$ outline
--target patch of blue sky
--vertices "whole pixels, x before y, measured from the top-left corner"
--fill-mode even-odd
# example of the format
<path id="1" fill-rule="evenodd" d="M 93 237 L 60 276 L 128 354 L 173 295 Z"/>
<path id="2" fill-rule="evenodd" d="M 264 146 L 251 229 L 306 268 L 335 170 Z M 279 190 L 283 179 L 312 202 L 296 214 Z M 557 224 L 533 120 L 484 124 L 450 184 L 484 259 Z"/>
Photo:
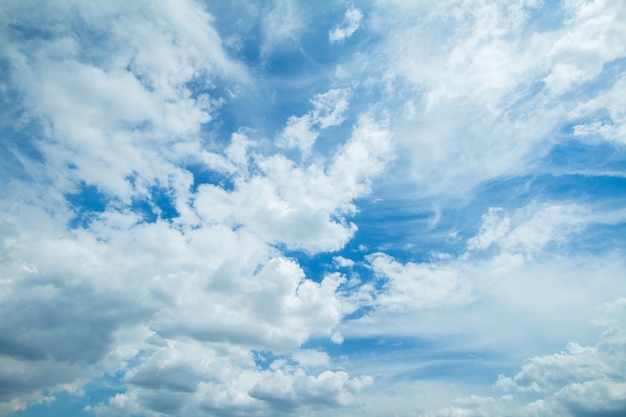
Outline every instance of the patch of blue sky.
<path id="1" fill-rule="evenodd" d="M 72 395 L 65 393 L 54 393 L 54 400 L 50 403 L 44 403 L 33 405 L 25 410 L 17 411 L 11 414 L 12 417 L 39 417 L 44 416 L 48 417 L 87 416 L 91 416 L 94 414 L 84 407 L 94 404 L 94 399 L 99 393 L 89 390 L 87 395 L 82 397 Z M 115 394 L 114 392 L 102 392 L 101 397 L 103 400 Z"/>
<path id="2" fill-rule="evenodd" d="M 382 335 L 377 337 L 346 337 L 341 344 L 336 344 L 324 339 L 310 339 L 302 348 L 322 350 L 329 354 L 335 363 L 347 369 L 353 368 L 363 370 L 371 367 L 370 372 L 377 367 L 378 377 L 390 380 L 418 380 L 451 379 L 460 382 L 473 382 L 479 385 L 491 385 L 501 372 L 515 369 L 513 363 L 498 351 L 467 349 L 463 349 L 463 340 L 438 339 L 440 340 L 422 338 L 389 336 Z M 386 372 L 383 365 L 395 366 L 391 364 L 402 364 L 402 369 Z"/>
<path id="3" fill-rule="evenodd" d="M 231 175 L 225 174 L 221 172 L 209 169 L 205 166 L 201 164 L 190 164 L 183 167 L 193 175 L 193 181 L 190 191 L 195 193 L 201 185 L 206 184 L 216 186 L 226 191 L 233 191 L 235 187 L 234 181 Z"/>
<path id="4" fill-rule="evenodd" d="M 96 219 L 99 214 L 104 212 L 111 203 L 119 204 L 119 200 L 106 195 L 95 186 L 80 182 L 75 193 L 66 193 L 64 197 L 72 207 L 75 214 L 70 221 L 68 226 L 73 229 L 80 227 L 83 228 L 88 228 L 93 220 Z M 179 215 L 174 203 L 170 189 L 154 185 L 148 188 L 149 196 L 134 196 L 128 209 L 140 215 L 143 222 L 154 223 L 159 219 L 168 220 L 178 217 Z"/>
<path id="5" fill-rule="evenodd" d="M 568 172 L 572 173 L 598 170 L 602 171 L 623 170 L 626 168 L 626 150 L 607 142 L 588 143 L 575 139 L 560 143 L 554 146 L 550 153 L 544 158 L 542 170 L 544 171 Z"/>
<path id="6" fill-rule="evenodd" d="M 208 4 L 209 10 L 215 10 L 220 17 L 215 22 L 227 48 L 248 64 L 256 83 L 273 82 L 272 86 L 276 88 L 283 86 L 289 88 L 290 96 L 299 92 L 306 92 L 310 95 L 315 91 L 310 87 L 330 82 L 333 78 L 334 64 L 345 56 L 345 51 L 328 43 L 328 31 L 343 18 L 344 9 L 337 4 L 331 3 L 328 8 L 319 8 L 319 4 L 311 5 L 299 5 L 300 15 L 293 17 L 298 20 L 292 32 L 277 40 L 263 57 L 261 50 L 264 44 L 269 42 L 255 13 L 266 15 L 272 10 L 269 4 L 251 8 L 255 11 L 246 14 L 246 8 L 241 9 L 237 4 L 227 2 L 218 4 Z M 271 27 L 266 30 L 276 29 Z"/>
<path id="7" fill-rule="evenodd" d="M 352 219 L 359 228 L 349 246 L 354 250 L 361 252 L 360 247 L 367 253 L 382 251 L 391 255 L 400 260 L 426 261 L 431 258 L 433 252 L 449 252 L 457 245 L 457 239 L 446 239 L 445 237 L 457 229 L 449 221 L 455 218 L 445 214 L 445 221 L 441 221 L 444 214 L 426 201 L 421 205 L 419 200 L 384 200 L 380 201 L 359 201 L 360 212 Z"/>
<path id="8" fill-rule="evenodd" d="M 604 200 L 615 201 L 616 198 L 624 202 L 624 193 L 626 190 L 626 178 L 619 176 L 593 175 L 570 174 L 566 175 L 553 176 L 549 175 L 537 177 L 533 182 L 538 194 L 543 200 L 562 201 L 571 201 L 583 204 L 589 204 L 598 205 Z"/>
<path id="9" fill-rule="evenodd" d="M 255 364 L 260 369 L 265 370 L 269 369 L 273 362 L 280 359 L 285 357 L 281 355 L 277 355 L 270 350 L 252 350 L 251 352 L 254 358 Z"/>
<path id="10" fill-rule="evenodd" d="M 213 24 L 223 41 L 226 50 L 232 55 L 242 60 L 249 66 L 253 66 L 260 59 L 260 48 L 262 35 L 260 22 L 257 15 L 260 11 L 260 8 L 267 7 L 267 2 L 258 2 L 255 4 L 248 4 L 242 1 L 235 0 L 227 2 L 203 1 L 207 11 L 214 17 Z"/>
<path id="11" fill-rule="evenodd" d="M 84 393 L 71 394 L 63 392 L 59 393 L 54 393 L 44 392 L 44 396 L 52 396 L 56 399 L 50 403 L 41 403 L 28 408 L 25 410 L 17 411 L 11 415 L 15 417 L 38 417 L 43 416 L 56 417 L 79 416 L 89 416 L 94 414 L 89 409 L 95 405 L 105 403 L 117 394 L 126 391 L 126 386 L 123 380 L 123 373 L 119 372 L 114 375 L 105 374 L 97 378 L 90 381 L 83 387 Z"/>
<path id="12" fill-rule="evenodd" d="M 15 178 L 25 180 L 33 180 L 30 166 L 33 162 L 40 164 L 45 162 L 42 154 L 38 148 L 33 136 L 37 136 L 41 134 L 41 129 L 34 123 L 29 123 L 30 128 L 22 127 L 17 131 L 7 125 L 0 128 L 0 173 L 3 178 Z"/>
<path id="13" fill-rule="evenodd" d="M 530 7 L 525 9 L 529 16 L 526 33 L 530 34 L 537 33 L 545 33 L 562 27 L 564 19 L 566 18 L 566 12 L 559 1 L 546 1 L 541 4 L 541 7 L 534 8 Z"/>
<path id="14" fill-rule="evenodd" d="M 133 198 L 130 208 L 132 211 L 142 216 L 144 222 L 149 223 L 153 223 L 160 219 L 169 220 L 178 217 L 179 213 L 176 209 L 170 189 L 156 185 L 149 187 L 149 196 L 143 197 L 137 197 Z"/>
<path id="15" fill-rule="evenodd" d="M 5 28 L 4 35 L 8 37 L 12 40 L 17 40 L 22 42 L 26 42 L 31 39 L 35 38 L 39 38 L 47 40 L 52 40 L 59 37 L 58 29 L 56 31 L 54 25 L 50 25 L 46 26 L 42 25 L 34 25 L 27 21 L 22 21 L 20 22 L 12 22 L 7 24 Z"/>
<path id="16" fill-rule="evenodd" d="M 329 253 L 325 252 L 311 255 L 301 251 L 290 251 L 283 248 L 284 255 L 288 257 L 296 260 L 305 273 L 306 277 L 316 282 L 321 282 L 326 274 L 336 270 L 333 259 L 333 257 L 338 255 L 335 253 Z"/>
<path id="17" fill-rule="evenodd" d="M 442 253 L 456 256 L 466 251 L 468 239 L 476 235 L 480 226 L 482 216 L 492 207 L 499 207 L 510 212 L 534 202 L 572 202 L 600 207 L 604 205 L 609 207 L 623 205 L 626 193 L 626 178 L 602 173 L 624 171 L 624 161 L 613 146 L 603 144 L 594 152 L 590 152 L 588 146 L 566 146 L 554 151 L 549 157 L 558 163 L 553 164 L 547 163 L 546 170 L 553 165 L 565 166 L 575 171 L 590 170 L 591 174 L 540 174 L 498 179 L 481 184 L 472 194 L 471 201 L 461 200 L 453 204 L 449 203 L 442 209 L 426 209 L 437 201 L 402 200 L 364 201 L 359 204 L 361 211 L 352 219 L 360 228 L 345 249 L 367 247 L 369 252 L 383 251 L 404 262 L 427 262 L 433 258 L 433 254 Z M 585 163 L 585 159 L 594 159 L 596 163 Z M 595 169 L 599 175 L 593 175 L 594 165 L 600 165 Z M 350 257 L 348 253 L 341 256 Z"/>
<path id="18" fill-rule="evenodd" d="M 574 239 L 568 242 L 568 247 L 571 253 L 588 254 L 597 256 L 607 254 L 616 253 L 626 250 L 626 244 L 623 237 L 626 236 L 626 222 L 611 224 L 594 223 L 586 226 L 584 233 L 580 238 Z M 624 207 L 624 201 L 619 207 Z"/>
<path id="19" fill-rule="evenodd" d="M 75 214 L 74 218 L 69 222 L 69 227 L 73 229 L 80 227 L 84 228 L 88 228 L 97 215 L 105 211 L 110 199 L 107 195 L 99 190 L 96 186 L 87 184 L 82 180 L 78 185 L 76 192 L 64 194 L 65 199 L 71 204 Z"/>

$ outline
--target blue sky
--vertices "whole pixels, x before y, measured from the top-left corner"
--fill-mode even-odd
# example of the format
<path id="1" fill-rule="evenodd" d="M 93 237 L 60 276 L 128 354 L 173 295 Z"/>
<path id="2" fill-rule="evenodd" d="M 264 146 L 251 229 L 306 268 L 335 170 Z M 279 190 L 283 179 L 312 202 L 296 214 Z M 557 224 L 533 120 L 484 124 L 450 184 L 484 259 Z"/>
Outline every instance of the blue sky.
<path id="1" fill-rule="evenodd" d="M 379 417 L 557 416 L 624 415 L 626 408 L 626 2 L 605 0 L 519 1 L 231 1 L 153 0 L 96 2 L 8 0 L 0 8 L 0 416 L 356 416 Z"/>

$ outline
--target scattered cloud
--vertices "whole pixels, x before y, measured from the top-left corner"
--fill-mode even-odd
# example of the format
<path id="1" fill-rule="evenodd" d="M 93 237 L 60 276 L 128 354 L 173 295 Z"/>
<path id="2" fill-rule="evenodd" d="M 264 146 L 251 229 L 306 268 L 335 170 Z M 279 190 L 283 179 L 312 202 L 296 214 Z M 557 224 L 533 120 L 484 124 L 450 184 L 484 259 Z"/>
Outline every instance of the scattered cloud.
<path id="1" fill-rule="evenodd" d="M 530 0 L 488 3 L 469 0 L 368 2 L 324 7 L 300 1 L 249 2 L 158 1 L 106 2 L 7 0 L 0 6 L 0 370 L 0 415 L 191 416 L 293 415 L 322 416 L 536 416 L 621 415 L 626 409 L 626 381 L 623 377 L 626 309 L 624 129 L 626 113 L 626 7 L 619 2 L 597 0 L 556 3 Z"/>
<path id="2" fill-rule="evenodd" d="M 598 343 L 592 346 L 582 346 L 576 343 L 569 343 L 564 350 L 555 354 L 531 358 L 514 377 L 499 376 L 493 388 L 501 392 L 516 392 L 492 397 L 482 397 L 476 396 L 455 400 L 453 405 L 434 412 L 423 414 L 425 416 L 470 416 L 489 415 L 512 412 L 516 416 L 533 416 L 538 414 L 552 416 L 618 415 L 626 410 L 626 384 L 623 373 L 619 371 L 625 360 L 623 353 L 625 339 L 623 330 L 616 328 L 604 331 Z"/>
<path id="3" fill-rule="evenodd" d="M 345 120 L 344 115 L 348 109 L 349 89 L 333 89 L 325 93 L 316 95 L 311 102 L 315 108 L 305 115 L 300 117 L 292 116 L 287 120 L 287 125 L 278 139 L 278 144 L 289 148 L 299 148 L 304 154 L 308 154 L 316 141 L 320 130 L 339 125 Z"/>
<path id="4" fill-rule="evenodd" d="M 344 41 L 349 38 L 359 29 L 363 18 L 363 14 L 361 10 L 352 6 L 345 13 L 344 19 L 341 25 L 336 27 L 329 32 L 328 36 L 330 43 L 339 43 Z"/>

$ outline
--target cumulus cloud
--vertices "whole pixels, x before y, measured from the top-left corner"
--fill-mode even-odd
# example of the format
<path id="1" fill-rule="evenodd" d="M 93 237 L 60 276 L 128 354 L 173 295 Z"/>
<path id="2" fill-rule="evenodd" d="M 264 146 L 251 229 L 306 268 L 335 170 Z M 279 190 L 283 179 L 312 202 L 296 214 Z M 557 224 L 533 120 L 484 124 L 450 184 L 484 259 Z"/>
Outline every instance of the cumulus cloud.
<path id="1" fill-rule="evenodd" d="M 532 416 L 537 415 L 578 417 L 592 415 L 618 415 L 626 411 L 626 384 L 623 374 L 620 370 L 626 359 L 624 355 L 624 331 L 617 327 L 604 332 L 599 342 L 592 346 L 582 346 L 576 343 L 571 343 L 561 352 L 550 355 L 534 357 L 513 377 L 500 376 L 493 387 L 504 392 L 512 390 L 518 395 L 504 394 L 498 397 L 483 397 L 475 396 L 454 401 L 453 405 L 434 412 L 425 413 L 424 416 L 474 416 L 500 414 L 504 412 L 517 416 Z"/>
<path id="2" fill-rule="evenodd" d="M 348 109 L 349 105 L 348 101 L 350 89 L 332 89 L 325 93 L 316 95 L 311 101 L 315 108 L 303 116 L 292 116 L 287 120 L 287 125 L 279 137 L 278 144 L 290 148 L 297 148 L 305 154 L 309 153 L 318 137 L 320 130 L 329 128 L 341 124 L 344 120 L 344 115 Z"/>
<path id="3" fill-rule="evenodd" d="M 329 31 L 328 38 L 330 43 L 339 43 L 351 37 L 360 27 L 363 14 L 358 8 L 352 7 L 345 12 L 345 16 L 342 24 Z"/>
<path id="4" fill-rule="evenodd" d="M 5 18 L 23 21 L 19 31 L 4 33 L 10 41 L 3 50 L 3 56 L 12 63 L 11 81 L 20 92 L 30 117 L 38 119 L 46 126 L 45 134 L 35 144 L 45 155 L 50 170 L 57 173 L 51 178 L 77 177 L 127 201 L 133 193 L 141 193 L 141 184 L 167 183 L 170 178 L 179 176 L 181 172 L 169 163 L 181 156 L 170 146 L 172 137 L 178 137 L 177 142 L 196 142 L 195 134 L 203 124 L 209 121 L 219 99 L 204 94 L 194 98 L 185 84 L 200 78 L 222 76 L 245 82 L 247 74 L 241 65 L 229 59 L 221 46 L 221 40 L 210 24 L 212 18 L 195 2 L 186 2 L 179 6 L 164 1 L 124 5 L 118 3 L 86 9 L 70 2 L 59 7 L 50 3 L 37 14 L 29 14 L 33 6 L 26 3 L 12 2 L 7 7 Z M 74 35 L 88 22 L 92 22 L 92 31 L 105 42 L 87 57 L 80 51 L 89 46 L 84 38 Z M 37 32 L 39 26 L 50 32 L 47 36 L 34 36 L 24 43 L 14 40 Z M 139 178 L 134 189 L 127 179 L 138 174 Z M 161 168 L 155 169 L 157 160 Z M 153 147 L 157 142 L 161 149 Z"/>
<path id="5" fill-rule="evenodd" d="M 390 134 L 385 124 L 364 113 L 354 126 L 351 137 L 339 145 L 333 154 L 302 167 L 280 154 L 255 153 L 253 140 L 241 133 L 234 133 L 228 146 L 218 149 L 204 149 L 199 134 L 229 96 L 220 96 L 211 84 L 215 78 L 246 86 L 248 70 L 225 54 L 210 15 L 196 2 L 173 4 L 165 1 L 140 5 L 113 3 L 86 8 L 74 3 L 50 4 L 32 16 L 26 2 L 10 2 L 4 9 L 3 58 L 11 63 L 10 78 L 32 123 L 42 123 L 41 135 L 30 138 L 46 162 L 32 165 L 32 170 L 44 183 L 26 187 L 19 179 L 11 182 L 2 201 L 2 307 L 0 361 L 7 371 L 1 400 L 4 414 L 38 402 L 53 401 L 41 392 L 77 394 L 85 383 L 106 374 L 123 373 L 127 390 L 90 409 L 97 414 L 173 413 L 215 409 L 249 410 L 260 402 L 247 392 L 268 393 L 261 380 L 272 380 L 272 371 L 260 372 L 252 359 L 251 350 L 266 350 L 285 355 L 314 336 L 339 339 L 333 330 L 346 312 L 337 291 L 344 277 L 330 273 L 313 282 L 295 261 L 283 255 L 274 244 L 314 253 L 342 248 L 357 228 L 345 218 L 355 212 L 353 200 L 368 193 L 371 181 L 392 157 Z M 304 350 L 292 356 L 302 367 L 323 367 L 314 378 L 293 368 L 294 393 L 287 393 L 294 406 L 311 391 L 320 391 L 305 402 L 328 395 L 329 404 L 346 404 L 361 380 L 333 370 L 324 354 Z M 315 128 L 324 129 L 343 123 L 349 90 L 332 89 L 311 99 L 313 109 L 307 116 Z M 196 161 L 234 184 L 233 189 L 215 184 L 192 186 L 197 178 L 185 165 Z M 95 38 L 75 35 L 89 22 Z M 98 49 L 88 48 L 94 39 L 103 39 Z"/>
<path id="6" fill-rule="evenodd" d="M 354 378 L 350 379 L 347 373 L 341 371 L 337 372 L 325 371 L 317 376 L 305 375 L 302 371 L 288 372 L 279 371 L 272 373 L 268 378 L 263 379 L 252 388 L 249 395 L 269 403 L 273 409 L 280 411 L 287 411 L 301 405 L 330 406 L 351 404 L 354 395 L 364 386 L 369 386 L 372 382 L 371 377 Z"/>
<path id="7" fill-rule="evenodd" d="M 440 264 L 417 264 L 413 263 L 401 264 L 386 254 L 376 253 L 366 257 L 375 274 L 386 279 L 386 287 L 376 301 L 385 308 L 400 309 L 420 309 L 444 305 L 452 305 L 467 301 L 469 296 L 468 290 L 460 279 L 457 270 Z"/>
<path id="8" fill-rule="evenodd" d="M 482 217 L 483 222 L 477 235 L 468 240 L 468 250 L 484 250 L 493 245 L 499 246 L 501 250 L 510 253 L 522 253 L 528 254 L 539 253 L 548 243 L 556 241 L 563 240 L 590 221 L 588 210 L 576 204 L 545 204 L 538 207 L 533 205 L 518 210 L 512 219 L 499 208 L 490 208 L 488 213 Z"/>
<path id="9" fill-rule="evenodd" d="M 496 343 L 513 352 L 523 351 L 537 344 L 553 344 L 572 334 L 583 339 L 596 332 L 595 324 L 616 323 L 597 308 L 625 288 L 620 282 L 622 263 L 619 254 L 588 255 L 574 260 L 565 255 L 571 249 L 564 243 L 583 234 L 585 230 L 598 224 L 613 225 L 615 220 L 612 215 L 604 216 L 592 212 L 591 208 L 568 204 L 534 202 L 511 213 L 503 209 L 488 209 L 475 236 L 469 238 L 466 243 L 467 250 L 456 255 L 436 254 L 421 262 L 404 262 L 387 253 L 379 252 L 366 255 L 365 264 L 378 280 L 352 293 L 349 301 L 372 309 L 367 315 L 340 326 L 339 330 L 347 337 L 369 337 L 373 334 L 392 335 L 396 337 L 414 337 L 439 335 L 444 338 L 460 333 L 473 335 L 463 339 L 466 346 Z M 568 315 L 557 314 L 568 310 Z M 602 307 L 608 311 L 615 307 Z M 561 294 L 557 299 L 552 294 Z"/>
<path id="10" fill-rule="evenodd" d="M 368 193 L 370 180 L 381 171 L 393 156 L 389 131 L 382 122 L 376 121 L 365 114 L 354 127 L 351 138 L 334 154 L 331 160 L 321 164 L 314 160 L 307 166 L 296 166 L 293 161 L 281 155 L 264 156 L 258 155 L 252 162 L 260 174 L 240 178 L 234 191 L 229 192 L 213 185 L 202 185 L 195 200 L 195 206 L 204 221 L 239 225 L 270 242 L 281 242 L 292 248 L 315 252 L 340 249 L 356 231 L 356 226 L 345 221 L 344 216 L 355 212 L 351 201 Z"/>

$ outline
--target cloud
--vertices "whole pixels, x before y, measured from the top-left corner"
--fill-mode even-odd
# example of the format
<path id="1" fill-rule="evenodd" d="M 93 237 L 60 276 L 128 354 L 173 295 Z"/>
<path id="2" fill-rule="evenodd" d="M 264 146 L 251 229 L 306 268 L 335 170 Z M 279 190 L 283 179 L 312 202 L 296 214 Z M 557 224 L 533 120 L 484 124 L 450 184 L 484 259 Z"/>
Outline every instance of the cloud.
<path id="1" fill-rule="evenodd" d="M 582 4 L 575 4 L 571 11 L 571 16 L 567 23 L 567 28 L 559 39 L 552 46 L 549 53 L 551 61 L 551 71 L 545 78 L 546 85 L 552 92 L 558 94 L 567 91 L 571 86 L 594 78 L 601 72 L 603 64 L 624 55 L 626 49 L 620 40 L 626 33 L 623 24 L 626 20 L 626 10 L 622 5 L 604 1 L 595 1 Z"/>
<path id="2" fill-rule="evenodd" d="M 597 137 L 602 139 L 619 143 L 623 141 L 626 123 L 626 103 L 623 98 L 626 91 L 626 79 L 622 77 L 616 81 L 614 85 L 608 90 L 602 92 L 587 102 L 581 103 L 572 112 L 571 119 L 582 121 L 573 127 L 573 132 L 576 137 L 585 139 Z M 608 117 L 598 118 L 597 112 L 603 109 L 607 111 Z M 583 121 L 585 119 L 592 119 L 587 121 Z"/>
<path id="3" fill-rule="evenodd" d="M 328 38 L 330 43 L 340 43 L 351 37 L 360 27 L 363 14 L 358 8 L 352 7 L 345 12 L 345 16 L 342 25 L 336 27 L 328 32 Z"/>
<path id="4" fill-rule="evenodd" d="M 565 205 L 553 204 L 546 204 L 541 207 L 528 207 L 518 210 L 514 220 L 502 212 L 501 208 L 490 208 L 488 214 L 483 216 L 483 222 L 478 235 L 468 240 L 468 250 L 484 250 L 495 244 L 500 246 L 503 251 L 514 253 L 539 253 L 548 243 L 560 240 L 566 240 L 568 235 L 572 234 L 591 219 L 587 219 L 588 213 L 585 208 L 574 204 Z"/>
<path id="5" fill-rule="evenodd" d="M 300 34 L 305 27 L 299 12 L 299 7 L 296 2 L 289 0 L 278 0 L 274 3 L 274 7 L 264 16 L 262 24 L 262 32 L 263 38 L 261 46 L 261 56 L 267 58 L 279 48 L 287 48 L 297 46 Z"/>
<path id="6" fill-rule="evenodd" d="M 600 224 L 613 225 L 616 220 L 609 211 L 569 204 L 533 202 L 509 215 L 504 209 L 488 209 L 476 234 L 466 240 L 466 249 L 457 255 L 436 253 L 419 262 L 403 261 L 381 251 L 366 256 L 364 265 L 372 271 L 377 281 L 365 284 L 351 294 L 347 301 L 372 309 L 367 314 L 344 323 L 338 327 L 344 337 L 428 337 L 436 340 L 463 335 L 463 347 L 497 345 L 515 355 L 537 346 L 552 345 L 566 342 L 574 333 L 584 341 L 597 331 L 593 324 L 612 323 L 597 307 L 624 289 L 619 280 L 622 275 L 621 249 L 593 254 L 579 252 L 574 258 L 568 255 L 573 249 L 566 243 L 584 237 L 587 230 Z"/>
<path id="7" fill-rule="evenodd" d="M 3 54 L 12 64 L 11 81 L 21 92 L 29 117 L 41 121 L 46 127 L 43 137 L 38 138 L 36 145 L 46 156 L 50 168 L 60 180 L 72 175 L 126 200 L 134 191 L 126 179 L 138 174 L 141 180 L 152 183 L 156 180 L 166 183 L 168 176 L 177 176 L 180 172 L 170 165 L 168 170 L 154 168 L 157 160 L 162 168 L 182 156 L 177 153 L 170 138 L 177 137 L 177 142 L 197 142 L 195 135 L 202 125 L 210 120 L 219 100 L 208 95 L 193 97 L 185 84 L 203 77 L 208 84 L 211 78 L 220 76 L 246 83 L 247 73 L 241 65 L 229 59 L 221 46 L 221 40 L 210 24 L 212 18 L 197 3 L 188 2 L 175 6 L 168 1 L 147 4 L 95 6 L 88 9 L 69 3 L 61 7 L 45 6 L 45 13 L 30 15 L 27 4 L 12 3 L 8 15 L 23 21 L 19 31 L 5 32 L 7 39 L 37 34 L 36 27 L 51 31 L 50 36 L 31 36 L 28 42 L 10 42 L 3 50 Z M 89 46 L 90 38 L 74 36 L 86 22 L 93 22 L 93 35 L 104 42 L 98 49 L 90 50 L 95 56 L 86 57 L 81 51 Z M 163 147 L 159 150 L 151 146 L 157 143 Z M 112 18 L 117 13 L 122 14 L 119 19 Z"/>
<path id="8" fill-rule="evenodd" d="M 624 5 L 606 1 L 488 3 L 462 0 L 369 2 L 362 10 L 344 5 L 325 7 L 298 1 L 254 2 L 142 1 L 130 4 L 119 1 L 90 5 L 77 1 L 9 1 L 0 10 L 0 163 L 3 181 L 0 214 L 0 416 L 47 407 L 52 415 L 69 407 L 100 416 L 383 415 L 616 415 L 624 410 L 623 335 L 625 285 L 623 169 L 624 91 Z M 359 42 L 346 41 L 359 30 Z"/>
<path id="9" fill-rule="evenodd" d="M 2 307 L 0 361 L 7 372 L 1 405 L 5 414 L 37 402 L 54 401 L 41 392 L 77 394 L 85 383 L 107 374 L 123 373 L 128 390 L 89 408 L 97 414 L 169 413 L 187 410 L 190 414 L 213 408 L 249 411 L 260 403 L 246 393 L 263 378 L 271 378 L 270 372 L 259 373 L 249 353 L 254 349 L 286 354 L 314 336 L 330 337 L 345 311 L 337 291 L 344 278 L 333 273 L 314 281 L 306 277 L 301 267 L 273 246 L 281 244 L 313 253 L 342 248 L 357 228 L 344 218 L 354 212 L 353 200 L 369 192 L 369 184 L 391 158 L 390 134 L 384 123 L 364 114 L 355 125 L 351 136 L 330 155 L 302 167 L 280 154 L 255 153 L 254 141 L 236 132 L 227 147 L 205 150 L 199 135 L 230 96 L 220 96 L 212 82 L 246 85 L 249 75 L 242 65 L 228 57 L 206 11 L 194 1 L 174 5 L 165 1 L 142 5 L 109 4 L 85 8 L 77 4 L 52 5 L 31 16 L 25 3 L 11 3 L 2 15 L 5 20 L 23 20 L 24 24 L 4 31 L 3 57 L 11 63 L 10 77 L 30 120 L 43 126 L 41 135 L 31 138 L 44 160 L 31 168 L 42 184 L 11 180 L 2 201 L 3 220 Z M 293 357 L 304 367 L 323 367 L 312 380 L 295 367 L 297 398 L 304 398 L 309 387 L 329 395 L 330 404 L 346 404 L 357 383 L 344 372 L 331 371 L 331 362 L 302 352 Z M 313 124 L 324 130 L 344 122 L 349 90 L 332 89 L 311 99 Z M 234 188 L 205 184 L 192 189 L 196 177 L 186 165 L 195 160 L 234 183 Z M 87 22 L 93 23 L 91 36 L 77 36 Z M 325 379 L 336 382 L 337 393 L 323 389 Z M 96 194 L 99 206 L 90 206 L 86 191 Z M 176 214 L 166 218 L 163 198 Z M 76 213 L 85 213 L 84 222 L 73 223 Z M 100 49 L 91 49 L 89 44 L 101 38 Z M 213 375 L 231 365 L 233 373 Z M 52 34 L 34 31 L 37 25 Z"/>
<path id="10" fill-rule="evenodd" d="M 316 376 L 305 375 L 301 372 L 289 373 L 280 371 L 271 374 L 268 378 L 262 380 L 253 387 L 250 393 L 253 397 L 260 399 L 269 403 L 271 407 L 279 411 L 287 411 L 301 405 L 320 407 L 326 406 L 347 405 L 352 402 L 354 394 L 358 392 L 362 387 L 370 385 L 372 381 L 371 377 L 355 378 L 350 379 L 346 373 L 341 371 L 337 372 L 326 371 Z"/>
<path id="11" fill-rule="evenodd" d="M 300 249 L 313 253 L 340 249 L 349 240 L 356 230 L 355 225 L 345 222 L 343 216 L 353 213 L 352 200 L 369 193 L 369 184 L 372 178 L 382 171 L 393 156 L 389 132 L 383 122 L 377 122 L 368 115 L 363 115 L 354 127 L 350 139 L 324 164 L 314 161 L 307 166 L 296 166 L 293 161 L 281 155 L 264 156 L 258 155 L 252 161 L 259 174 L 238 179 L 236 189 L 229 192 L 213 185 L 202 185 L 195 200 L 195 207 L 205 222 L 238 225 L 270 242 L 281 242 L 294 249 Z M 315 118 L 330 116 L 319 116 L 316 109 Z"/>
<path id="12" fill-rule="evenodd" d="M 497 414 L 509 409 L 515 416 L 552 415 L 579 417 L 593 415 L 618 415 L 626 410 L 626 385 L 623 374 L 618 369 L 626 361 L 623 352 L 625 339 L 623 330 L 616 328 L 604 332 L 599 342 L 592 346 L 582 346 L 576 343 L 571 343 L 560 353 L 532 358 L 513 378 L 500 375 L 495 385 L 495 389 L 517 391 L 521 397 L 503 395 L 498 398 L 474 397 L 456 400 L 454 405 L 435 412 L 423 414 L 427 416 L 472 416 Z"/>
<path id="13" fill-rule="evenodd" d="M 373 72 L 385 75 L 367 80 L 381 87 L 383 98 L 388 98 L 396 113 L 405 117 L 403 122 L 398 119 L 395 130 L 399 151 L 413 175 L 394 187 L 417 187 L 421 195 L 465 195 L 482 182 L 513 175 L 525 175 L 557 142 L 559 129 L 564 129 L 569 113 L 580 104 L 579 98 L 586 95 L 588 83 L 606 73 L 607 66 L 624 54 L 623 44 L 617 42 L 624 28 L 622 6 L 610 2 L 598 1 L 561 10 L 545 10 L 555 19 L 552 23 L 537 18 L 546 5 L 540 2 L 508 2 L 495 4 L 449 1 L 432 8 L 419 3 L 401 2 L 380 4 L 368 13 L 371 29 L 383 38 L 377 50 L 361 62 L 355 63 L 353 70 L 364 77 Z M 600 122 L 596 127 L 603 126 L 608 129 L 612 124 Z"/>
<path id="14" fill-rule="evenodd" d="M 287 125 L 279 137 L 277 143 L 287 148 L 297 148 L 305 155 L 309 153 L 319 135 L 319 131 L 325 129 L 339 125 L 343 122 L 349 106 L 348 100 L 350 93 L 350 89 L 332 89 L 325 93 L 316 95 L 310 102 L 313 104 L 314 108 L 305 115 L 300 117 L 292 116 L 287 120 Z"/>
<path id="15" fill-rule="evenodd" d="M 459 278 L 456 270 L 442 265 L 428 265 L 411 263 L 401 264 L 383 253 L 375 253 L 366 257 L 375 274 L 385 279 L 385 288 L 376 301 L 382 308 L 399 309 L 420 309 L 443 305 L 451 305 L 466 302 L 469 297 L 468 292 Z"/>

